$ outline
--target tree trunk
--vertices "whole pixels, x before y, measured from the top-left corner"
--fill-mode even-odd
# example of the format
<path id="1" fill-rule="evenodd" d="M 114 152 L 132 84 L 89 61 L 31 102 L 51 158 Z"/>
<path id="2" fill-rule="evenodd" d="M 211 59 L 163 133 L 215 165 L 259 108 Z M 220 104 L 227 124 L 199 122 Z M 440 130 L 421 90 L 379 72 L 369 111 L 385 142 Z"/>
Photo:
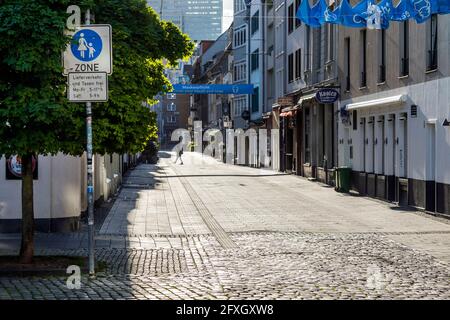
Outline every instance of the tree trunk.
<path id="1" fill-rule="evenodd" d="M 34 254 L 34 217 L 33 194 L 33 154 L 29 153 L 21 157 L 22 165 L 22 236 L 20 254 L 20 262 L 28 264 L 32 263 Z"/>

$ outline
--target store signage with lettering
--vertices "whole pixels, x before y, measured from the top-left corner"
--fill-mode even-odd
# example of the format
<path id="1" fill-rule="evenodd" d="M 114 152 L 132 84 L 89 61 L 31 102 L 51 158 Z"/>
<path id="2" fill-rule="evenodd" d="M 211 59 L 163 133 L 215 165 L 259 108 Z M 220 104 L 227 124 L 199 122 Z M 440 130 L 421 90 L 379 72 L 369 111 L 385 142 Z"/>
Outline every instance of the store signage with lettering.
<path id="1" fill-rule="evenodd" d="M 325 104 L 330 104 L 334 103 L 338 100 L 339 96 L 339 94 L 337 90 L 330 88 L 326 88 L 324 89 L 320 89 L 316 94 L 316 100 L 318 103 Z"/>
<path id="2" fill-rule="evenodd" d="M 279 99 L 278 97 L 277 103 L 281 106 L 290 106 L 294 105 L 294 101 L 293 97 L 280 97 Z"/>

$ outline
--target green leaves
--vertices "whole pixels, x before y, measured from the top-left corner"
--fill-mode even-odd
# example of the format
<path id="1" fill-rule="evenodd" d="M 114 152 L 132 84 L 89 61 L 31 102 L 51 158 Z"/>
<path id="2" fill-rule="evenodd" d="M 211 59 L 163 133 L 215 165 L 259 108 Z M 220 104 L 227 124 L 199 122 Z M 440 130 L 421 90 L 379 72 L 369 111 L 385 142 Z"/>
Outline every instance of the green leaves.
<path id="1" fill-rule="evenodd" d="M 30 152 L 41 154 L 54 154 L 58 152 L 75 155 L 81 154 L 85 148 L 85 105 L 69 103 L 66 98 L 66 79 L 62 74 L 61 55 L 70 40 L 63 34 L 67 17 L 66 8 L 71 3 L 67 0 L 5 0 L 0 7 L 0 82 L 0 154 L 23 154 Z M 163 57 L 173 63 L 192 54 L 193 44 L 174 24 L 160 21 L 156 13 L 146 6 L 146 0 L 84 0 L 77 3 L 84 9 L 90 6 L 94 19 L 93 23 L 112 25 L 113 33 L 114 74 L 109 77 L 109 103 L 93 104 L 93 127 L 94 151 L 98 153 L 118 153 L 142 151 L 149 139 L 156 139 L 156 115 L 142 103 L 152 100 L 156 94 L 170 88 L 170 84 L 163 74 L 164 67 L 161 62 Z"/>

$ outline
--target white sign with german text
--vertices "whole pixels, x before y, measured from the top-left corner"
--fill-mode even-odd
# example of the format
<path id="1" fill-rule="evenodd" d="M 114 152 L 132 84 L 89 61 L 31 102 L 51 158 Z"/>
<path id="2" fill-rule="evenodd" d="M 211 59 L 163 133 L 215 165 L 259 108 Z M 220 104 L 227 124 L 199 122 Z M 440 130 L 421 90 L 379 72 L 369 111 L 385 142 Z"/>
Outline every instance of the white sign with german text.
<path id="1" fill-rule="evenodd" d="M 104 73 L 69 73 L 68 78 L 68 100 L 72 102 L 104 102 L 108 101 L 108 80 L 107 73 L 103 72 Z"/>

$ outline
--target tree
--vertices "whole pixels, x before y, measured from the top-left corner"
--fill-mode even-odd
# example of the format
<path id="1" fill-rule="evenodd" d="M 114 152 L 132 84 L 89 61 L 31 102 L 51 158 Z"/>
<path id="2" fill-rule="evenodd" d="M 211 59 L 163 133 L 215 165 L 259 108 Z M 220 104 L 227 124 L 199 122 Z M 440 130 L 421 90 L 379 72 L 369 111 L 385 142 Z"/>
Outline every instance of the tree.
<path id="1" fill-rule="evenodd" d="M 19 259 L 24 263 L 32 262 L 34 251 L 34 219 L 32 158 L 38 155 L 53 155 L 59 152 L 70 155 L 81 155 L 85 149 L 85 105 L 69 103 L 65 97 L 66 79 L 62 76 L 61 53 L 66 47 L 70 40 L 64 33 L 67 16 L 66 10 L 70 0 L 2 0 L 0 8 L 0 84 L 0 155 L 19 155 L 22 162 L 22 240 Z M 160 21 L 155 12 L 146 6 L 145 0 L 85 0 L 78 3 L 83 9 L 91 8 L 95 18 L 94 23 L 107 23 L 113 26 L 114 73 L 110 78 L 110 102 L 93 105 L 93 125 L 94 153 L 120 153 L 141 151 L 155 132 L 155 115 L 142 102 L 152 102 L 154 94 L 171 87 L 163 73 L 162 59 L 166 58 L 172 63 L 191 54 L 193 45 L 172 23 Z"/>

